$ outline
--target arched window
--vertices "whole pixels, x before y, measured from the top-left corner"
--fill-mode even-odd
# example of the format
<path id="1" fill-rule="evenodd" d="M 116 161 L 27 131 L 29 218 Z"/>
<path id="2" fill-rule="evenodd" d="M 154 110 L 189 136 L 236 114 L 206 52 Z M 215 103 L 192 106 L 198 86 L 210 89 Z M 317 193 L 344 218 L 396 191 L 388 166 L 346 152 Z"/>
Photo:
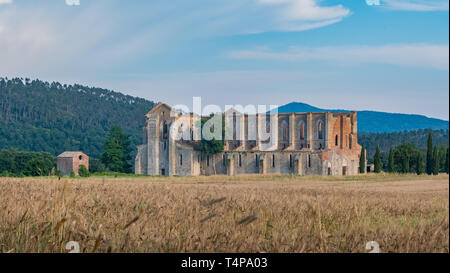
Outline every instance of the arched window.
<path id="1" fill-rule="evenodd" d="M 308 168 L 311 168 L 311 156 L 309 153 L 308 158 Z"/>
<path id="2" fill-rule="evenodd" d="M 184 165 L 183 164 L 183 156 L 181 153 L 179 159 L 180 157 L 180 166 Z"/>
<path id="3" fill-rule="evenodd" d="M 242 167 L 242 157 L 240 153 L 239 156 L 239 167 Z"/>
<path id="4" fill-rule="evenodd" d="M 302 122 L 300 126 L 300 140 L 304 140 L 305 138 L 305 124 Z"/>
<path id="5" fill-rule="evenodd" d="M 352 135 L 349 135 L 349 149 L 352 149 Z"/>
<path id="6" fill-rule="evenodd" d="M 270 115 L 267 115 L 266 118 L 266 133 L 270 133 L 270 128 L 271 130 L 270 125 Z"/>
<path id="7" fill-rule="evenodd" d="M 283 141 L 287 141 L 288 139 L 288 129 L 287 124 L 284 123 L 283 126 Z"/>
<path id="8" fill-rule="evenodd" d="M 337 136 L 336 134 L 335 139 L 335 146 L 338 146 L 339 144 L 338 134 Z"/>
<path id="9" fill-rule="evenodd" d="M 323 126 L 323 122 L 321 121 L 319 121 L 318 126 L 318 137 L 319 139 L 323 139 L 324 138 L 323 129 L 324 131 Z"/>
<path id="10" fill-rule="evenodd" d="M 273 155 L 272 158 L 272 164 L 273 162 L 272 167 L 275 168 L 275 155 Z"/>
<path id="11" fill-rule="evenodd" d="M 166 122 L 164 122 L 163 129 L 163 139 L 167 139 L 168 137 L 168 126 Z"/>
<path id="12" fill-rule="evenodd" d="M 237 140 L 237 117 L 235 111 L 233 114 L 233 140 Z"/>
<path id="13" fill-rule="evenodd" d="M 290 160 L 290 167 L 292 170 L 293 164 L 293 162 L 292 155 L 289 156 Z"/>

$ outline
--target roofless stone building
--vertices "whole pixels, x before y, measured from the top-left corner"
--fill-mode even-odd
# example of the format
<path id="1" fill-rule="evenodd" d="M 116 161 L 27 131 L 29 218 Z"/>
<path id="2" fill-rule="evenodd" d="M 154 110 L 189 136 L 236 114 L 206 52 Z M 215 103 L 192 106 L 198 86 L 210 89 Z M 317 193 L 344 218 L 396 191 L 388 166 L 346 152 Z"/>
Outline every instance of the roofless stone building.
<path id="1" fill-rule="evenodd" d="M 89 157 L 85 154 L 82 152 L 64 152 L 57 157 L 57 169 L 61 171 L 62 175 L 68 175 L 71 173 L 72 169 L 77 176 L 78 174 L 79 169 L 83 164 L 89 171 Z"/>
<path id="2" fill-rule="evenodd" d="M 199 149 L 199 140 L 194 140 L 195 130 L 195 124 L 199 124 L 200 117 L 192 113 L 188 114 L 174 113 L 169 105 L 160 103 L 146 115 L 146 123 L 143 134 L 144 138 L 144 144 L 138 147 L 138 153 L 135 160 L 135 174 L 193 176 L 218 174 L 227 175 L 250 174 L 285 174 L 308 175 L 355 175 L 359 173 L 359 162 L 361 147 L 357 142 L 357 112 L 288 113 L 247 115 L 232 109 L 225 113 L 225 119 L 229 126 L 228 130 L 230 137 L 224 141 L 224 152 L 213 155 L 206 154 Z M 174 135 L 191 136 L 187 139 L 176 137 Z M 269 138 L 261 136 L 265 133 L 269 134 Z"/>

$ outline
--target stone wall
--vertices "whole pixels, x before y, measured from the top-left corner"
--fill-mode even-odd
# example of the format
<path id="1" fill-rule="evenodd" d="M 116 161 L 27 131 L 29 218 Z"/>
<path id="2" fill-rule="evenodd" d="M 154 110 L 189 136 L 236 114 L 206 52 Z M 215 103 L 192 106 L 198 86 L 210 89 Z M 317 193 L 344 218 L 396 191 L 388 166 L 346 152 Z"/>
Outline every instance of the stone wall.
<path id="1" fill-rule="evenodd" d="M 244 136 L 243 140 L 226 141 L 224 153 L 214 155 L 206 155 L 197 150 L 195 143 L 188 140 L 179 141 L 171 140 L 169 135 L 175 132 L 168 128 L 181 121 L 184 127 L 175 133 L 183 133 L 191 136 L 195 133 L 192 131 L 194 120 L 201 118 L 191 114 L 170 116 L 171 108 L 161 103 L 148 114 L 144 136 L 145 142 L 139 149 L 136 159 L 136 173 L 144 173 L 150 175 L 204 175 L 225 174 L 229 175 L 250 174 L 287 174 L 310 175 L 354 175 L 358 173 L 359 157 L 362 148 L 357 142 L 357 120 L 355 112 L 347 113 L 301 113 L 275 114 L 271 116 L 275 122 L 270 125 L 275 126 L 275 151 L 265 151 L 261 145 L 266 145 L 261 139 L 251 140 L 250 132 L 258 132 L 258 127 L 265 129 L 266 120 L 261 116 L 237 115 L 236 118 L 228 117 L 228 121 L 236 120 L 236 130 L 233 137 Z M 253 129 L 247 127 L 249 120 L 257 121 Z M 319 132 L 319 124 L 322 128 L 320 136 Z M 302 139 L 302 126 L 305 128 Z"/>

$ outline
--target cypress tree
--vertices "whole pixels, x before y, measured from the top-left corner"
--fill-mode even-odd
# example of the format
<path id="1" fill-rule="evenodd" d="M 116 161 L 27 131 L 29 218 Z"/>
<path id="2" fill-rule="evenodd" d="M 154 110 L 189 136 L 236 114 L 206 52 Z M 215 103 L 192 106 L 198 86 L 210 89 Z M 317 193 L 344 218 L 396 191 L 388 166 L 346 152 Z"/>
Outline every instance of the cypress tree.
<path id="1" fill-rule="evenodd" d="M 426 171 L 428 175 L 431 175 L 433 172 L 433 160 L 434 162 L 433 153 L 433 146 L 432 135 L 433 134 L 429 133 L 428 140 L 427 154 L 426 161 Z"/>
<path id="2" fill-rule="evenodd" d="M 419 151 L 417 154 L 417 158 L 416 162 L 417 166 L 416 167 L 416 171 L 417 175 L 420 175 L 424 173 L 424 165 L 422 156 Z"/>
<path id="3" fill-rule="evenodd" d="M 433 175 L 438 175 L 439 173 L 439 160 L 438 151 L 437 147 L 434 147 L 433 154 L 433 158 L 432 171 Z"/>
<path id="4" fill-rule="evenodd" d="M 393 173 L 395 172 L 394 155 L 393 149 L 391 147 L 390 149 L 388 163 L 388 172 Z"/>
<path id="5" fill-rule="evenodd" d="M 450 157 L 449 153 L 449 149 L 448 147 L 446 152 L 445 167 L 445 171 L 448 175 L 449 173 L 449 155 Z"/>
<path id="6" fill-rule="evenodd" d="M 374 160 L 374 165 L 375 173 L 380 173 L 381 171 L 382 166 L 381 166 L 382 164 L 380 156 L 380 150 L 378 146 L 376 149 L 376 152 Z"/>
<path id="7" fill-rule="evenodd" d="M 409 173 L 410 169 L 409 158 L 409 156 L 406 151 L 403 151 L 402 156 L 402 173 Z"/>
<path id="8" fill-rule="evenodd" d="M 362 148 L 361 153 L 359 166 L 360 172 L 361 174 L 362 172 L 362 174 L 366 172 L 365 157 L 365 148 L 363 145 Z"/>

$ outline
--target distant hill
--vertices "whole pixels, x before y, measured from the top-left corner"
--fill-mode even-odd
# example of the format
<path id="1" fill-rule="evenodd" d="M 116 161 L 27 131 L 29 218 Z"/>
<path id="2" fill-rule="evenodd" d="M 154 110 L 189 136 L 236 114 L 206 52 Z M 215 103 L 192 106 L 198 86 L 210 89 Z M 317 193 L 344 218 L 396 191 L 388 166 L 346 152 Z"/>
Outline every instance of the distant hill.
<path id="1" fill-rule="evenodd" d="M 442 129 L 446 130 L 449 129 L 449 121 L 431 118 L 421 115 L 402 114 L 370 111 L 358 111 L 358 132 L 374 132 L 379 133 L 408 131 L 422 129 L 431 129 L 438 130 Z M 321 109 L 304 103 L 294 102 L 285 105 L 278 108 L 278 113 L 305 112 L 323 112 L 327 111 L 336 112 L 348 112 L 348 110 Z"/>
<path id="2" fill-rule="evenodd" d="M 38 80 L 8 79 L 0 78 L 0 149 L 16 149 L 22 151 L 44 151 L 56 155 L 64 151 L 81 150 L 91 156 L 98 157 L 102 152 L 101 147 L 110 128 L 115 125 L 121 126 L 130 136 L 131 141 L 134 146 L 142 144 L 142 128 L 145 122 L 144 115 L 156 105 L 150 101 L 99 88 L 93 88 L 80 85 L 63 85 L 57 82 L 49 83 Z M 137 150 L 133 147 L 133 151 Z"/>

